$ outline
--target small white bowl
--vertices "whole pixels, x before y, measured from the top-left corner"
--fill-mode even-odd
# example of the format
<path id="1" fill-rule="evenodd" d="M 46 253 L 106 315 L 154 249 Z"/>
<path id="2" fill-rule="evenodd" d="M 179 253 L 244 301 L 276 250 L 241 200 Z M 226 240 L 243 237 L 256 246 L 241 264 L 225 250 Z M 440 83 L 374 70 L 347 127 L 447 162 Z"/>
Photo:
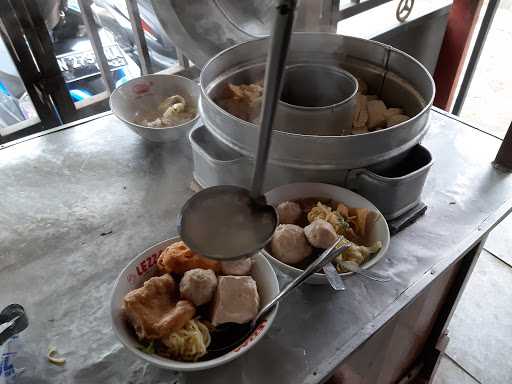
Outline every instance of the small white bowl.
<path id="1" fill-rule="evenodd" d="M 188 131 L 195 125 L 199 118 L 198 101 L 200 90 L 198 84 L 192 80 L 181 76 L 173 75 L 147 75 L 133 79 L 116 88 L 110 97 L 110 107 L 114 115 L 122 121 L 134 132 L 146 139 L 151 141 L 158 142 L 175 141 L 188 134 Z M 154 114 L 159 104 L 165 99 L 174 95 L 181 95 L 189 105 L 193 106 L 197 112 L 194 118 L 183 123 L 172 127 L 159 128 L 147 127 L 136 122 L 143 116 L 150 116 Z"/>
<path id="2" fill-rule="evenodd" d="M 361 267 L 366 269 L 369 268 L 383 258 L 389 246 L 390 238 L 389 228 L 386 221 L 383 216 L 373 204 L 363 197 L 347 189 L 334 185 L 319 183 L 293 183 L 278 187 L 266 193 L 267 203 L 276 207 L 280 203 L 285 201 L 311 197 L 328 198 L 344 204 L 350 207 L 367 208 L 372 211 L 379 213 L 379 217 L 373 228 L 372 232 L 369 237 L 370 242 L 381 241 L 383 246 L 378 253 L 374 255 L 365 263 Z M 286 264 L 275 258 L 268 251 L 264 250 L 262 252 L 272 263 L 278 269 L 294 278 L 304 271 L 291 265 Z M 306 283 L 313 284 L 329 284 L 324 274 L 316 273 L 306 280 Z M 352 274 L 350 273 L 340 273 L 341 276 L 346 276 Z"/>
<path id="3" fill-rule="evenodd" d="M 145 250 L 132 260 L 121 272 L 114 285 L 111 301 L 111 319 L 114 332 L 124 346 L 138 357 L 152 364 L 161 368 L 179 371 L 197 371 L 212 368 L 226 363 L 240 356 L 254 346 L 266 333 L 271 326 L 277 312 L 278 305 L 266 316 L 254 332 L 239 346 L 224 355 L 207 361 L 193 362 L 183 362 L 169 359 L 153 354 L 148 354 L 140 350 L 141 345 L 135 337 L 125 316 L 122 309 L 123 298 L 128 292 L 142 286 L 144 282 L 157 273 L 156 261 L 163 250 L 171 244 L 180 240 L 179 238 L 172 238 L 159 243 Z M 264 306 L 279 293 L 279 287 L 277 277 L 271 265 L 262 254 L 258 254 L 253 257 L 253 263 L 251 274 L 257 284 L 260 297 L 260 307 Z"/>

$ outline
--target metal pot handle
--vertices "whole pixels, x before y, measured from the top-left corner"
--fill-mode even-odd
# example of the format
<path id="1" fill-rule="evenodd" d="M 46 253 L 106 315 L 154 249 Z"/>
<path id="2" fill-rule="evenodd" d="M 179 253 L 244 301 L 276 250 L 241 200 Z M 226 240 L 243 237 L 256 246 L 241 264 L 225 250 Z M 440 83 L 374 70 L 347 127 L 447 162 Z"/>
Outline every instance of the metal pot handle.
<path id="1" fill-rule="evenodd" d="M 359 186 L 359 181 L 358 183 L 359 176 L 367 171 L 365 168 L 357 168 L 348 171 L 345 180 L 346 189 L 347 188 L 351 190 L 357 190 Z"/>

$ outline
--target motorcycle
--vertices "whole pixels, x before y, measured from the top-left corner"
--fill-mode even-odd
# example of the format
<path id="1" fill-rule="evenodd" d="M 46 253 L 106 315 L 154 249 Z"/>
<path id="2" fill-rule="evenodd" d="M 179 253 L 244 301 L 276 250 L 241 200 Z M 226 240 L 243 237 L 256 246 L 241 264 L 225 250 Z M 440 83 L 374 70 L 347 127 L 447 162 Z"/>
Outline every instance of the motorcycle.
<path id="1" fill-rule="evenodd" d="M 173 43 L 168 37 L 156 16 L 150 0 L 137 0 L 142 27 L 153 67 L 154 72 L 170 67 L 176 64 L 177 60 L 177 56 L 175 47 Z M 92 8 L 99 25 L 112 32 L 115 37 L 116 41 L 126 53 L 128 53 L 138 64 L 138 55 L 135 44 L 135 36 L 132 30 L 128 11 L 125 0 L 95 0 Z"/>
<path id="2" fill-rule="evenodd" d="M 80 101 L 106 90 L 104 85 L 89 38 L 85 32 L 80 10 L 76 2 L 67 1 L 61 11 L 61 17 L 60 21 L 51 32 L 55 52 L 58 64 L 73 101 Z M 107 61 L 110 70 L 116 87 L 130 79 L 140 76 L 140 70 L 138 65 L 133 59 L 130 52 L 126 52 L 118 43 L 117 38 L 113 32 L 102 26 L 96 21 L 100 38 Z"/>
<path id="3" fill-rule="evenodd" d="M 76 0 L 38 0 L 38 4 L 52 40 L 57 61 L 72 100 L 78 102 L 104 91 L 105 89 L 91 44 L 85 30 L 80 9 Z M 132 78 L 140 76 L 139 60 L 126 3 L 122 0 L 95 0 L 91 5 L 109 68 L 116 87 Z M 0 42 L 0 121 L 0 129 L 37 115 L 33 106 L 2 42 Z M 144 32 L 154 71 L 170 67 L 176 63 L 176 51 L 157 19 L 149 0 L 139 0 L 139 8 Z"/>

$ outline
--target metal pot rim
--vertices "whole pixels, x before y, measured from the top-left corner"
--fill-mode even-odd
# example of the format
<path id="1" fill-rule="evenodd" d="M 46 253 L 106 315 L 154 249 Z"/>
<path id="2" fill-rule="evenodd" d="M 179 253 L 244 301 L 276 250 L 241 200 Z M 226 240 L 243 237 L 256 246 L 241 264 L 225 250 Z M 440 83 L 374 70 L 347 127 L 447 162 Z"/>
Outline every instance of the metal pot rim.
<path id="1" fill-rule="evenodd" d="M 338 135 L 329 136 L 325 135 L 305 135 L 297 133 L 292 133 L 279 130 L 274 130 L 273 134 L 285 136 L 316 138 L 328 139 L 339 138 L 347 138 L 355 136 L 362 137 L 368 135 L 375 135 L 392 130 L 396 130 L 418 119 L 432 107 L 435 95 L 435 84 L 431 76 L 427 76 L 432 88 L 432 93 L 430 99 L 425 101 L 424 107 L 414 116 L 410 119 L 402 123 L 376 131 L 342 136 Z M 236 49 L 242 45 L 264 40 L 268 40 L 268 37 L 263 37 L 254 40 L 238 43 L 218 53 L 208 60 L 200 74 L 199 84 L 201 97 L 205 97 L 214 107 L 220 113 L 236 121 L 253 129 L 258 127 L 258 125 L 244 120 L 230 114 L 223 109 L 212 99 L 208 95 L 204 86 L 204 72 L 207 67 L 221 56 L 228 52 Z M 423 69 L 424 73 L 429 73 L 423 64 L 408 54 L 389 45 L 379 42 L 351 36 L 341 35 L 335 33 L 321 32 L 294 32 L 293 36 L 304 36 L 327 35 L 333 37 L 341 37 L 345 39 L 370 43 L 384 48 L 404 56 Z"/>
<path id="2" fill-rule="evenodd" d="M 300 111 L 305 111 L 310 112 L 321 111 L 331 109 L 343 105 L 347 103 L 357 95 L 358 89 L 358 83 L 356 78 L 349 72 L 341 68 L 335 67 L 330 65 L 318 64 L 311 64 L 299 63 L 290 65 L 285 67 L 285 72 L 290 69 L 294 69 L 300 67 L 320 67 L 329 70 L 333 72 L 338 72 L 349 78 L 355 85 L 354 91 L 347 97 L 340 101 L 336 103 L 323 106 L 319 107 L 313 107 L 301 106 L 293 104 L 288 103 L 281 100 L 278 102 L 282 105 L 286 106 L 287 108 L 294 109 Z"/>

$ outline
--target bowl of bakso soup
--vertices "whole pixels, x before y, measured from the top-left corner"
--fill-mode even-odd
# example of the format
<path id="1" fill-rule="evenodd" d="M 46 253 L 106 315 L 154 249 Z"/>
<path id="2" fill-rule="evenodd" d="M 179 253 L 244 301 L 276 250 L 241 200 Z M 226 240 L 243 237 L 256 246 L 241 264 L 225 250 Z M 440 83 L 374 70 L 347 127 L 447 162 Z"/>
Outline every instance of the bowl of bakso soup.
<path id="1" fill-rule="evenodd" d="M 389 245 L 390 237 L 387 222 L 375 206 L 363 197 L 347 189 L 333 185 L 318 183 L 294 183 L 278 187 L 266 193 L 267 203 L 275 207 L 279 216 L 279 224 L 270 243 L 263 251 L 272 264 L 283 272 L 296 278 L 305 268 L 340 236 L 342 235 L 354 244 L 332 262 L 340 275 L 348 277 L 351 273 L 343 268 L 342 261 L 353 261 L 363 268 L 370 268 L 383 258 Z M 306 282 L 312 284 L 328 284 L 327 279 L 321 271 L 311 276 Z"/>
<path id="2" fill-rule="evenodd" d="M 256 254 L 249 258 L 234 261 L 222 262 L 205 258 L 193 252 L 177 237 L 157 244 L 140 253 L 123 269 L 115 283 L 111 301 L 111 314 L 113 330 L 125 347 L 140 358 L 158 367 L 180 371 L 196 371 L 210 368 L 224 364 L 238 357 L 253 347 L 269 329 L 276 315 L 277 307 L 268 313 L 252 332 L 236 334 L 238 329 L 245 329 L 231 324 L 250 324 L 260 309 L 278 294 L 279 287 L 275 272 L 267 259 L 261 254 Z"/>

